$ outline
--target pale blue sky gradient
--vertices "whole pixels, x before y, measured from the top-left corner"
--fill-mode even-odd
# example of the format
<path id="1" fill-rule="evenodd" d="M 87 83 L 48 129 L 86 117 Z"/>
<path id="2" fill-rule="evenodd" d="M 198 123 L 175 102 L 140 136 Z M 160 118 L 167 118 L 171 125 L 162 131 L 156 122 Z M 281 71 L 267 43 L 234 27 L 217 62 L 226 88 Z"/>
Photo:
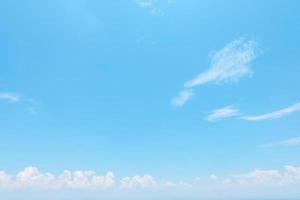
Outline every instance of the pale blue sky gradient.
<path id="1" fill-rule="evenodd" d="M 237 108 L 243 115 L 254 116 L 273 112 L 300 103 L 300 47 L 300 2 L 295 0 L 285 1 L 258 0 L 246 1 L 204 1 L 192 0 L 154 1 L 151 7 L 142 7 L 135 1 L 58 0 L 44 1 L 33 0 L 23 1 L 10 0 L 0 3 L 0 92 L 17 94 L 20 99 L 14 102 L 5 97 L 0 100 L 0 169 L 13 175 L 28 166 L 34 166 L 45 172 L 59 173 L 65 169 L 73 170 L 88 169 L 103 174 L 110 170 L 119 178 L 129 176 L 149 174 L 163 180 L 180 180 L 193 181 L 197 176 L 204 179 L 213 174 L 226 177 L 235 174 L 243 174 L 255 169 L 282 169 L 285 165 L 300 166 L 300 145 L 276 145 L 265 149 L 264 144 L 276 143 L 300 136 L 300 112 L 295 112 L 281 118 L 262 121 L 246 121 L 237 117 L 211 122 L 204 119 L 214 110 L 230 106 Z M 207 84 L 193 88 L 194 96 L 182 106 L 174 107 L 170 102 L 183 88 L 184 84 L 209 68 L 211 56 L 231 42 L 242 37 L 257 44 L 257 57 L 249 64 L 253 73 L 233 81 Z"/>

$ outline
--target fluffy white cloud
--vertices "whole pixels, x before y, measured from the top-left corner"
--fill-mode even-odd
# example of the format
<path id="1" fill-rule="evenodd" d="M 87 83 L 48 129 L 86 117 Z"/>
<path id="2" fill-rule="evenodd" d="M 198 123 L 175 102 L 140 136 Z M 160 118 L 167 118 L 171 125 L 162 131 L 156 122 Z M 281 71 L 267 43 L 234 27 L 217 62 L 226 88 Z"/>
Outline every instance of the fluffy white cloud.
<path id="1" fill-rule="evenodd" d="M 238 38 L 240 39 L 235 40 L 227 45 L 222 49 L 216 52 L 212 56 L 211 61 L 211 65 L 209 69 L 201 73 L 195 78 L 185 83 L 184 86 L 189 88 L 192 87 L 210 82 L 221 82 L 236 81 L 240 78 L 251 73 L 250 63 L 257 57 L 256 48 L 256 42 L 251 40 L 247 41 L 242 38 Z"/>
<path id="2" fill-rule="evenodd" d="M 269 120 L 273 119 L 280 118 L 293 113 L 296 112 L 300 111 L 300 103 L 298 103 L 296 104 L 291 106 L 277 111 L 261 115 L 251 116 L 246 116 L 242 117 L 242 119 L 250 121 L 258 121 Z"/>
<path id="3" fill-rule="evenodd" d="M 120 181 L 122 189 L 123 188 L 145 188 L 152 187 L 156 186 L 156 183 L 153 177 L 147 174 L 143 176 L 142 176 L 125 177 Z"/>
<path id="4" fill-rule="evenodd" d="M 10 102 L 17 102 L 21 101 L 21 96 L 19 94 L 8 92 L 0 92 L 0 100 L 4 100 Z"/>
<path id="5" fill-rule="evenodd" d="M 232 106 L 228 106 L 223 108 L 214 110 L 205 118 L 208 121 L 212 121 L 210 122 L 216 121 L 222 119 L 233 117 L 239 116 L 240 114 L 239 110 L 236 107 Z"/>
<path id="6" fill-rule="evenodd" d="M 212 174 L 208 179 L 195 179 L 198 181 L 185 182 L 187 181 L 157 181 L 150 175 L 126 177 L 122 179 L 115 184 L 114 174 L 109 171 L 105 176 L 99 176 L 93 171 L 80 171 L 82 170 L 72 171 L 66 170 L 58 176 L 56 176 L 50 173 L 43 173 L 34 167 L 28 167 L 15 175 L 9 175 L 2 171 L 0 171 L 0 190 L 10 189 L 17 190 L 21 189 L 48 190 L 61 190 L 65 189 L 82 190 L 108 189 L 114 187 L 120 192 L 131 191 L 131 189 L 154 189 L 158 191 L 190 191 L 194 190 L 203 192 L 212 195 L 221 190 L 234 192 L 238 193 L 239 190 L 250 191 L 254 188 L 259 189 L 270 189 L 271 192 L 274 187 L 279 190 L 286 188 L 298 188 L 300 185 L 300 167 L 290 166 L 285 166 L 283 170 L 262 170 L 256 169 L 247 173 L 223 177 Z"/>
<path id="7" fill-rule="evenodd" d="M 84 189 L 107 188 L 113 186 L 114 182 L 114 175 L 112 172 L 108 172 L 105 176 L 98 176 L 95 172 L 91 171 L 80 171 L 80 170 L 72 172 L 66 169 L 61 175 L 56 176 L 50 173 L 43 173 L 39 171 L 36 167 L 27 167 L 22 171 L 18 173 L 14 176 L 9 176 L 4 172 L 0 172 L 0 189 L 7 188 L 17 189 L 18 188 L 43 189 Z"/>
<path id="8" fill-rule="evenodd" d="M 218 179 L 219 178 L 215 175 L 214 174 L 210 175 L 209 179 L 213 181 L 217 181 Z"/>
<path id="9" fill-rule="evenodd" d="M 182 91 L 175 97 L 171 100 L 171 104 L 176 107 L 179 107 L 183 105 L 194 96 L 194 94 L 192 90 L 184 90 Z"/>

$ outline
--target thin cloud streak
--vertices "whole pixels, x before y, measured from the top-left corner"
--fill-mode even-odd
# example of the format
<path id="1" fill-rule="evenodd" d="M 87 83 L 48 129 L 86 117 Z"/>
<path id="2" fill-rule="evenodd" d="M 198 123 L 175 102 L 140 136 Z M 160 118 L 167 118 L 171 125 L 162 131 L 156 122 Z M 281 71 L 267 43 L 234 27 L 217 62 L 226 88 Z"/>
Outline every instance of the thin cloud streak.
<path id="1" fill-rule="evenodd" d="M 241 119 L 249 121 L 258 121 L 269 120 L 274 119 L 281 118 L 288 115 L 293 113 L 296 112 L 300 111 L 300 102 L 296 104 L 291 106 L 274 112 L 261 115 L 251 116 L 245 116 L 241 118 Z"/>
<path id="2" fill-rule="evenodd" d="M 234 106 L 228 106 L 223 108 L 214 110 L 210 112 L 210 114 L 204 119 L 211 122 L 212 122 L 223 119 L 239 116 L 240 114 L 239 110 Z"/>
<path id="3" fill-rule="evenodd" d="M 4 100 L 10 102 L 17 102 L 21 101 L 21 96 L 19 94 L 8 92 L 0 92 L 0 100 Z"/>
<path id="4" fill-rule="evenodd" d="M 260 146 L 266 148 L 281 146 L 300 146 L 300 137 L 295 137 L 297 138 L 292 138 L 285 140 L 279 141 L 279 142 L 264 144 Z"/>
<path id="5" fill-rule="evenodd" d="M 175 107 L 179 107 L 182 106 L 194 96 L 194 92 L 191 90 L 184 90 L 182 91 L 175 97 L 171 100 L 171 105 Z"/>

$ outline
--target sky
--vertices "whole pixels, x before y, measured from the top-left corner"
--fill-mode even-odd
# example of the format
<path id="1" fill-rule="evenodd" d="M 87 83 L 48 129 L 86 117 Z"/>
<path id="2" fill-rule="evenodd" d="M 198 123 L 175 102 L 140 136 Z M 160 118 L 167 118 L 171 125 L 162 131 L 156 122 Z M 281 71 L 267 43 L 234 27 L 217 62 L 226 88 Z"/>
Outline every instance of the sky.
<path id="1" fill-rule="evenodd" d="M 300 91 L 300 46 L 300 2 L 295 0 L 284 1 L 258 0 L 245 1 L 231 0 L 226 1 L 216 0 L 205 1 L 191 0 L 129 0 L 117 1 L 73 0 L 23 1 L 11 0 L 2 2 L 0 9 L 0 195 L 8 200 L 56 199 L 60 200 L 133 199 L 179 199 L 300 199 Z"/>

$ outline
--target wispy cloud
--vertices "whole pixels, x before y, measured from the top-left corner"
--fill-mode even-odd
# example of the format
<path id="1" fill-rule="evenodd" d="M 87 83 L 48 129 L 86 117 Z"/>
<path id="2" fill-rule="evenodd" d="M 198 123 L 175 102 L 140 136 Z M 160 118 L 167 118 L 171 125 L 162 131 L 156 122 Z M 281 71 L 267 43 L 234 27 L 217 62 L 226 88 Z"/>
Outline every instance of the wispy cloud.
<path id="1" fill-rule="evenodd" d="M 298 103 L 296 104 L 291 106 L 277 111 L 265 114 L 253 116 L 246 116 L 242 117 L 242 119 L 250 121 L 258 121 L 269 120 L 273 119 L 280 118 L 293 113 L 296 112 L 300 111 L 300 103 Z"/>
<path id="2" fill-rule="evenodd" d="M 29 113 L 34 114 L 38 114 L 38 107 L 37 109 L 38 104 L 34 99 L 28 98 L 25 97 L 17 93 L 13 92 L 0 92 L 0 101 L 5 101 L 11 103 L 17 103 L 22 104 L 28 106 L 28 109 Z"/>
<path id="3" fill-rule="evenodd" d="M 141 7 L 151 7 L 153 5 L 153 1 L 151 0 L 136 0 L 136 3 Z"/>
<path id="4" fill-rule="evenodd" d="M 171 104 L 176 107 L 182 106 L 183 105 L 194 96 L 194 92 L 191 90 L 184 90 L 182 91 L 175 97 L 171 100 Z"/>
<path id="5" fill-rule="evenodd" d="M 258 56 L 257 49 L 257 42 L 251 40 L 247 40 L 241 37 L 231 42 L 221 49 L 212 54 L 210 63 L 210 67 L 205 71 L 201 73 L 193 79 L 188 81 L 184 84 L 184 88 L 191 88 L 205 84 L 211 82 L 216 83 L 237 82 L 241 77 L 248 76 L 252 74 L 251 66 L 250 65 L 253 60 Z M 185 104 L 189 100 L 186 100 L 181 106 Z"/>
<path id="6" fill-rule="evenodd" d="M 2 100 L 10 102 L 17 102 L 21 101 L 21 96 L 19 94 L 8 92 L 0 92 L 0 100 Z"/>
<path id="7" fill-rule="evenodd" d="M 284 140 L 277 142 L 270 143 L 261 145 L 261 147 L 266 147 L 266 148 L 270 147 L 283 146 L 300 146 L 300 137 L 295 137 L 297 138 L 292 138 L 285 140 Z"/>
<path id="8" fill-rule="evenodd" d="M 146 9 L 147 10 L 153 15 L 160 16 L 164 16 L 165 14 L 165 13 L 162 9 L 158 8 L 154 0 L 136 0 L 137 5 L 138 5 L 142 8 Z M 166 0 L 164 1 L 168 4 L 172 3 L 172 1 L 170 0 Z"/>
<path id="9" fill-rule="evenodd" d="M 184 86 L 188 88 L 196 86 L 202 85 L 209 82 L 214 82 L 218 83 L 222 82 L 237 81 L 242 77 L 248 75 L 252 73 L 250 66 L 251 61 L 252 61 L 257 57 L 256 48 L 257 44 L 255 41 L 249 40 L 248 41 L 243 38 L 238 38 L 240 39 L 235 40 L 228 44 L 222 49 L 214 53 L 211 58 L 211 64 L 209 69 L 201 73 L 195 78 L 185 83 Z"/>
<path id="10" fill-rule="evenodd" d="M 214 110 L 210 112 L 210 114 L 204 119 L 211 122 L 212 122 L 223 119 L 234 117 L 241 115 L 238 109 L 234 106 L 228 106 L 223 108 Z"/>

